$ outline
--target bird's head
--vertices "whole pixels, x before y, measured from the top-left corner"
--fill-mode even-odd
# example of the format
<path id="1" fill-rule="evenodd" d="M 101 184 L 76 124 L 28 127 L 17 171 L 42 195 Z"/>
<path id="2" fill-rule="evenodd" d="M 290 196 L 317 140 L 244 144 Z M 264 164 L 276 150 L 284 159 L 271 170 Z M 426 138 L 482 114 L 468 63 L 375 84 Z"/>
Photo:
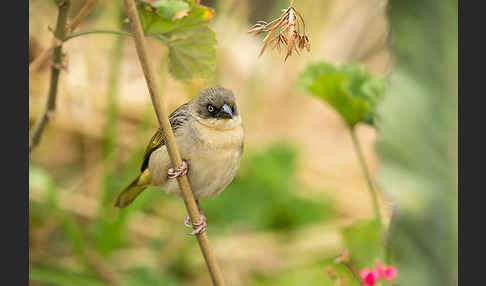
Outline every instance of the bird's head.
<path id="1" fill-rule="evenodd" d="M 212 87 L 200 91 L 192 101 L 195 115 L 199 122 L 207 126 L 212 128 L 225 130 L 228 129 L 233 129 L 241 124 L 241 120 L 238 108 L 237 107 L 233 93 L 229 90 L 222 87 Z"/>

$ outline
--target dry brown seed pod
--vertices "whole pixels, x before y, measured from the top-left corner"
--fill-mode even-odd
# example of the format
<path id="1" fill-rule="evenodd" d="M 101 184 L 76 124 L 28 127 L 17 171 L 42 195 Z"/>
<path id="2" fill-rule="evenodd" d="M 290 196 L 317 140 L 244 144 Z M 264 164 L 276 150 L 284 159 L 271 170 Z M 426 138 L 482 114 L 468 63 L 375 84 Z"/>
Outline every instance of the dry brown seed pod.
<path id="1" fill-rule="evenodd" d="M 300 55 L 301 50 L 305 49 L 310 52 L 310 43 L 308 38 L 305 34 L 305 25 L 303 16 L 292 6 L 281 10 L 282 14 L 277 18 L 268 23 L 264 21 L 259 21 L 249 29 L 248 33 L 253 33 L 257 35 L 261 33 L 268 33 L 263 40 L 264 44 L 259 54 L 260 57 L 269 45 L 275 50 L 276 49 L 280 54 L 281 50 L 281 45 L 285 45 L 287 50 L 285 60 L 292 54 Z"/>

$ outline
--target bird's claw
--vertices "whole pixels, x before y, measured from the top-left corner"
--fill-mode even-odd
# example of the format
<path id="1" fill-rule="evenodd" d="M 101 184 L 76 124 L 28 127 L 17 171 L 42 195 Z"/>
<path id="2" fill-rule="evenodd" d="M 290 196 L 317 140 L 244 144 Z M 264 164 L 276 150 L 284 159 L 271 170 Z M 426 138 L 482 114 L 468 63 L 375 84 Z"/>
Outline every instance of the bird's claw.
<path id="1" fill-rule="evenodd" d="M 188 171 L 188 166 L 186 162 L 186 161 L 183 160 L 181 166 L 178 168 L 177 169 L 171 168 L 168 169 L 168 178 L 177 178 L 177 177 L 186 175 Z"/>
<path id="2" fill-rule="evenodd" d="M 184 220 L 184 225 L 189 228 L 194 228 L 194 230 L 189 234 L 192 235 L 196 235 L 202 233 L 206 231 L 207 227 L 206 217 L 203 215 L 201 215 L 199 221 L 195 223 L 190 224 L 190 218 L 188 215 Z"/>
<path id="3" fill-rule="evenodd" d="M 186 216 L 184 220 L 184 226 L 188 228 L 192 228 L 191 224 L 190 223 L 190 217 L 188 216 Z"/>

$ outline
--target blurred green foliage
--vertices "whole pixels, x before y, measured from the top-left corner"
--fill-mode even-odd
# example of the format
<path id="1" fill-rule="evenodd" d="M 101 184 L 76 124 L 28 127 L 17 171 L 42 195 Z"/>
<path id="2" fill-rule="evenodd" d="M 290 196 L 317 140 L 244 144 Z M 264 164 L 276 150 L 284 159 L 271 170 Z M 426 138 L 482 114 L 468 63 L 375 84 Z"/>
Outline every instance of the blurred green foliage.
<path id="1" fill-rule="evenodd" d="M 360 286 L 361 284 L 353 275 L 349 269 L 345 265 L 334 263 L 332 259 L 326 259 L 322 261 L 317 261 L 311 264 L 302 265 L 300 266 L 285 270 L 284 273 L 277 278 L 272 277 L 268 277 L 261 275 L 254 278 L 250 285 L 255 286 L 287 286 L 310 285 L 335 286 L 336 285 Z M 330 269 L 337 279 L 337 281 L 333 280 L 328 273 Z"/>
<path id="2" fill-rule="evenodd" d="M 384 82 L 380 77 L 372 75 L 365 70 L 361 65 L 347 65 L 335 66 L 329 63 L 323 62 L 308 65 L 306 69 L 301 73 L 298 79 L 297 86 L 302 90 L 310 93 L 329 104 L 335 111 L 339 113 L 348 125 L 352 127 L 358 123 L 363 122 L 374 125 L 376 120 L 376 107 L 383 99 L 385 88 Z"/>
<path id="3" fill-rule="evenodd" d="M 86 275 L 79 274 L 64 270 L 54 270 L 52 269 L 40 268 L 35 267 L 30 269 L 29 275 L 29 279 L 33 281 L 37 281 L 45 283 L 48 285 L 61 285 L 84 286 L 103 286 L 106 284 L 96 279 L 96 277 L 90 277 Z"/>
<path id="4" fill-rule="evenodd" d="M 124 281 L 126 285 L 137 286 L 154 285 L 165 285 L 170 286 L 181 285 L 180 280 L 177 278 L 170 275 L 163 271 L 162 271 L 166 275 L 160 275 L 160 271 L 152 271 L 145 268 L 135 268 L 124 274 Z"/>
<path id="5" fill-rule="evenodd" d="M 397 283 L 401 285 L 421 285 L 436 286 L 457 285 L 457 105 L 457 36 L 458 18 L 457 1 L 441 1 L 437 0 L 425 1 L 401 1 L 391 0 L 388 12 L 391 26 L 390 45 L 395 57 L 395 66 L 391 75 L 387 98 L 380 107 L 381 123 L 381 138 L 378 143 L 381 166 L 379 174 L 379 183 L 390 196 L 394 203 L 395 212 L 392 218 L 388 242 L 390 261 L 396 265 L 398 270 Z"/>
<path id="6" fill-rule="evenodd" d="M 383 263 L 384 255 L 384 244 L 382 238 L 381 226 L 379 224 L 376 220 L 364 220 L 366 221 L 361 221 L 347 228 L 343 229 L 342 234 L 345 245 L 350 254 L 350 258 L 353 264 L 360 269 L 366 268 L 370 269 L 374 268 L 376 262 L 378 261 Z"/>
<path id="7" fill-rule="evenodd" d="M 335 213 L 331 199 L 327 197 L 322 197 L 315 201 L 297 197 L 298 190 L 303 188 L 295 178 L 297 153 L 295 149 L 289 145 L 278 143 L 262 151 L 249 153 L 249 155 L 244 157 L 240 170 L 236 177 L 223 193 L 217 197 L 201 202 L 206 215 L 211 223 L 211 227 L 224 228 L 240 223 L 244 223 L 253 230 L 290 230 L 306 224 L 325 220 L 334 217 Z"/>
<path id="8" fill-rule="evenodd" d="M 276 143 L 263 150 L 247 152 L 243 159 L 240 171 L 235 179 L 225 191 L 217 197 L 201 201 L 202 208 L 208 218 L 210 231 L 214 233 L 222 233 L 236 229 L 250 231 L 286 231 L 295 229 L 311 223 L 335 218 L 336 214 L 331 199 L 324 196 L 313 200 L 297 197 L 294 189 L 303 189 L 295 176 L 297 155 L 296 149 L 285 143 Z M 79 285 L 77 281 L 86 285 L 100 285 L 99 278 L 87 263 L 83 249 L 87 246 L 95 250 L 103 257 L 126 246 L 128 217 L 137 212 L 149 212 L 153 206 L 165 201 L 177 201 L 184 205 L 180 199 L 162 192 L 156 187 L 151 187 L 139 196 L 130 207 L 120 210 L 113 207 L 113 199 L 117 193 L 138 171 L 145 144 L 141 143 L 133 152 L 129 161 L 120 169 L 115 168 L 107 176 L 112 179 L 105 181 L 103 191 L 107 200 L 100 205 L 96 219 L 86 222 L 81 222 L 72 215 L 60 210 L 56 204 L 45 204 L 31 203 L 31 221 L 37 220 L 38 214 L 47 217 L 54 216 L 61 219 L 63 227 L 61 229 L 64 240 L 77 255 L 77 261 L 84 266 L 82 272 L 77 272 L 57 266 L 43 265 L 37 266 L 31 274 L 31 279 L 59 285 L 56 281 L 74 280 L 73 285 Z M 193 268 L 189 261 L 191 242 L 186 240 L 167 268 L 167 272 L 153 271 L 149 269 L 133 269 L 122 276 L 126 285 L 179 285 L 180 281 L 188 276 Z M 40 167 L 32 165 L 30 171 L 30 187 L 48 192 L 51 201 L 55 202 L 59 193 L 49 173 Z M 149 245 L 156 253 L 168 242 L 162 237 Z M 145 132 L 149 125 L 140 127 L 140 133 Z M 320 279 L 326 279 L 322 272 Z"/>
<path id="9" fill-rule="evenodd" d="M 210 8 L 197 4 L 193 1 L 172 0 L 170 1 L 156 1 L 152 4 L 141 2 L 138 3 L 138 9 L 141 23 L 144 30 L 145 34 L 161 41 L 169 47 L 169 71 L 176 79 L 183 80 L 189 80 L 196 77 L 207 77 L 213 73 L 215 69 L 216 59 L 216 38 L 215 34 L 207 25 L 213 17 L 214 11 Z"/>

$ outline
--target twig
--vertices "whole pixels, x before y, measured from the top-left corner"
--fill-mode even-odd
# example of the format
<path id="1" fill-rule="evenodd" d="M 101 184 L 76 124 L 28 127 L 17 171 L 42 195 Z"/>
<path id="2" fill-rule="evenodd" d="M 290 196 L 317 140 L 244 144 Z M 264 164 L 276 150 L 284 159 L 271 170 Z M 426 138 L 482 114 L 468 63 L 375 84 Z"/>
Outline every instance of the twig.
<path id="1" fill-rule="evenodd" d="M 81 9 L 78 14 L 73 20 L 72 22 L 68 24 L 68 33 L 70 33 L 76 29 L 77 27 L 84 19 L 89 13 L 92 8 L 96 3 L 99 0 L 87 0 Z"/>
<path id="2" fill-rule="evenodd" d="M 350 130 L 352 139 L 360 164 L 362 170 L 365 176 L 367 181 L 370 194 L 370 195 L 372 199 L 374 210 L 377 222 L 381 227 L 381 217 L 378 202 L 377 195 L 377 191 L 374 189 L 370 174 L 363 155 L 362 153 L 360 144 L 355 131 L 354 127 L 350 127 Z"/>
<path id="3" fill-rule="evenodd" d="M 82 8 L 78 14 L 71 23 L 67 25 L 66 35 L 74 31 L 77 27 L 84 19 L 89 13 L 92 8 L 98 0 L 87 0 Z M 29 72 L 35 71 L 47 60 L 50 55 L 51 51 L 56 47 L 56 42 L 54 38 L 54 41 L 46 48 L 42 51 L 40 55 L 35 58 L 29 65 Z"/>
<path id="4" fill-rule="evenodd" d="M 125 36 L 132 36 L 132 34 L 128 32 L 120 30 L 110 30 L 99 29 L 95 30 L 92 30 L 84 31 L 76 33 L 73 33 L 67 36 L 64 40 L 64 42 L 68 42 L 67 41 L 77 37 L 82 36 L 89 34 L 113 34 Z"/>
<path id="5" fill-rule="evenodd" d="M 162 129 L 164 133 L 167 149 L 173 166 L 180 167 L 182 164 L 181 158 L 176 145 L 166 109 L 159 101 L 159 91 L 158 82 L 155 78 L 153 69 L 151 65 L 147 54 L 144 33 L 142 29 L 135 2 L 134 0 L 124 0 L 126 12 L 129 18 L 132 32 L 135 38 L 135 43 L 137 52 L 145 77 L 159 125 Z M 206 231 L 196 235 L 203 255 L 212 279 L 214 285 L 224 285 L 223 277 L 212 250 L 210 247 Z M 196 222 L 200 220 L 200 216 L 187 176 L 178 176 L 178 183 L 183 195 L 185 205 L 190 217 L 191 221 Z"/>
<path id="6" fill-rule="evenodd" d="M 59 12 L 56 27 L 54 34 L 58 43 L 54 49 L 53 54 L 53 61 L 51 67 L 51 73 L 50 84 L 47 102 L 44 112 L 39 120 L 38 119 L 33 129 L 29 145 L 29 154 L 36 147 L 39 142 L 45 128 L 50 119 L 53 115 L 55 111 L 59 76 L 62 63 L 62 42 L 58 42 L 63 40 L 66 35 L 66 24 L 68 17 L 68 13 L 70 5 L 70 0 L 58 0 Z"/>

